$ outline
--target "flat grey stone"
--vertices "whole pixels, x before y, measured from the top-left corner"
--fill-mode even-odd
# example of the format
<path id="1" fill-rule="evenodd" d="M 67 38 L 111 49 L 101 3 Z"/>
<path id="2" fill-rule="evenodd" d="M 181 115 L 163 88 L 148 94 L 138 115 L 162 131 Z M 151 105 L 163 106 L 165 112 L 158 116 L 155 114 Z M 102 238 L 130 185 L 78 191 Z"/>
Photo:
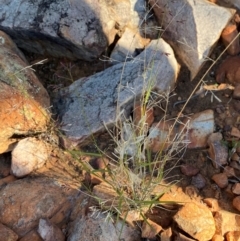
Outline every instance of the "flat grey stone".
<path id="1" fill-rule="evenodd" d="M 117 64 L 101 72 L 86 78 L 81 78 L 68 87 L 61 90 L 57 99 L 56 104 L 61 123 L 61 128 L 63 132 L 70 141 L 72 146 L 76 146 L 95 133 L 99 131 L 105 130 L 105 126 L 110 128 L 115 124 L 120 112 L 123 111 L 121 117 L 128 117 L 132 107 L 135 98 L 139 98 L 150 85 L 156 91 L 161 92 L 167 92 L 173 87 L 176 80 L 179 68 L 171 47 L 162 39 L 152 41 L 148 47 L 138 56 L 131 62 Z"/>

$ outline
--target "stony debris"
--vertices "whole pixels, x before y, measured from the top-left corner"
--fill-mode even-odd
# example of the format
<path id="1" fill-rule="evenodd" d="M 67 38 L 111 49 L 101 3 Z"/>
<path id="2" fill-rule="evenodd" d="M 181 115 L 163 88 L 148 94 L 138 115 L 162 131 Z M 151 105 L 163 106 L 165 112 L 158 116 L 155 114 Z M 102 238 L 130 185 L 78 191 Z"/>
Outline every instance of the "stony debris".
<path id="1" fill-rule="evenodd" d="M 57 2 L 47 1 L 43 3 L 33 2 L 30 0 L 25 0 L 19 3 L 18 0 L 10 2 L 6 0 L 1 0 L 1 6 L 5 6 L 0 9 L 0 28 L 4 30 L 13 37 L 18 46 L 32 52 L 51 55 L 57 57 L 64 57 L 77 59 L 92 60 L 100 56 L 108 45 L 112 43 L 118 30 L 122 30 L 130 20 L 130 2 L 126 0 L 121 1 L 113 0 L 110 5 L 106 0 L 98 2 L 92 0 L 80 1 L 73 1 L 61 0 Z M 30 14 L 26 14 L 27 9 L 31 9 Z"/>
<path id="2" fill-rule="evenodd" d="M 151 0 L 150 3 L 154 11 L 160 25 L 163 26 L 164 30 L 162 37 L 170 43 L 183 62 L 184 62 L 191 72 L 191 78 L 195 77 L 203 63 L 210 53 L 212 48 L 219 38 L 223 29 L 224 29 L 235 12 L 232 12 L 228 9 L 220 7 L 203 0 L 196 1 L 190 0 L 185 1 L 183 0 L 178 1 L 158 0 Z M 208 35 L 210 31 L 212 35 Z"/>
<path id="3" fill-rule="evenodd" d="M 125 118 L 130 114 L 130 110 L 133 106 L 134 99 L 140 96 L 148 83 L 152 81 L 151 86 L 160 92 L 168 92 L 174 85 L 178 72 L 178 65 L 171 48 L 164 40 L 160 39 L 153 42 L 133 61 L 122 64 L 118 64 L 103 71 L 87 78 L 77 80 L 72 85 L 60 91 L 57 106 L 62 125 L 62 129 L 64 133 L 69 141 L 69 146 L 67 141 L 64 143 L 65 147 L 74 146 L 76 146 L 95 133 L 112 126 L 116 123 L 116 119 L 123 110 L 121 118 Z"/>
<path id="4" fill-rule="evenodd" d="M 177 223 L 179 227 L 190 235 L 194 238 L 198 240 L 206 241 L 211 239 L 215 233 L 215 223 L 212 214 L 206 206 L 198 204 L 191 202 L 193 203 L 186 203 L 174 217 L 174 219 Z"/>
<path id="5" fill-rule="evenodd" d="M 12 152 L 12 157 L 11 170 L 12 174 L 16 176 L 17 177 L 22 177 L 27 175 L 33 171 L 38 169 L 42 167 L 46 162 L 50 155 L 52 149 L 50 145 L 46 142 L 45 141 L 30 137 L 31 138 L 26 138 L 18 142 L 16 146 L 14 148 Z"/>

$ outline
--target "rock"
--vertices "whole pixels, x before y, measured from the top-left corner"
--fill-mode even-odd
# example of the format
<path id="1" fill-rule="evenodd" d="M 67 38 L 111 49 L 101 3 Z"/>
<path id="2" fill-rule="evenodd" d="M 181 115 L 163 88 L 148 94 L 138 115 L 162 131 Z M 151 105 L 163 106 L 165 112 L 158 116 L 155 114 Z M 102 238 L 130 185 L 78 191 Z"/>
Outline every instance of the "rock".
<path id="1" fill-rule="evenodd" d="M 157 22 L 151 10 L 150 12 L 149 9 L 145 0 L 130 0 L 131 8 L 131 15 L 130 22 L 127 24 L 132 28 L 137 28 L 140 35 L 144 38 L 156 39 L 160 37 L 159 31 L 159 27 Z"/>
<path id="2" fill-rule="evenodd" d="M 234 152 L 231 157 L 231 160 L 235 162 L 239 162 L 240 160 L 240 159 L 239 155 L 235 152 Z"/>
<path id="3" fill-rule="evenodd" d="M 34 228 L 36 228 L 38 224 L 39 218 L 49 218 L 53 216 L 61 207 L 67 200 L 67 199 L 72 197 L 78 193 L 78 190 L 62 188 L 62 185 L 55 179 L 51 179 L 43 177 L 39 177 L 37 178 L 25 178 L 11 183 L 1 189 L 0 190 L 0 197 L 1 195 L 0 209 L 2 210 L 0 214 L 0 221 L 6 225 L 10 228 L 21 237 L 25 235 Z"/>
<path id="4" fill-rule="evenodd" d="M 57 226 L 52 223 L 47 219 L 40 219 L 39 221 L 38 232 L 43 240 L 46 241 L 56 241 L 54 240 L 61 241 L 65 241 L 65 237 L 62 232 Z"/>
<path id="5" fill-rule="evenodd" d="M 32 230 L 19 240 L 20 241 L 43 241 L 42 239 L 37 232 L 38 231 Z"/>
<path id="6" fill-rule="evenodd" d="M 177 222 L 178 226 L 192 237 L 198 240 L 206 241 L 211 239 L 215 233 L 215 226 L 214 219 L 209 209 L 205 206 L 200 204 L 192 203 L 186 203 L 178 212 L 174 217 L 174 221 Z"/>
<path id="7" fill-rule="evenodd" d="M 240 4 L 239 0 L 223 0 L 228 4 L 230 4 L 239 9 L 240 9 Z"/>
<path id="8" fill-rule="evenodd" d="M 226 240 L 229 241 L 239 241 L 240 239 L 240 231 L 231 231 L 230 233 L 229 231 L 226 235 Z"/>
<path id="9" fill-rule="evenodd" d="M 124 109 L 124 112 L 121 118 L 125 119 L 129 114 L 133 106 L 133 100 L 141 95 L 147 87 L 144 83 L 149 84 L 149 81 L 153 81 L 151 85 L 157 92 L 166 92 L 174 86 L 178 71 L 178 65 L 171 47 L 161 39 L 154 41 L 132 62 L 128 62 L 124 64 L 118 64 L 111 67 L 102 72 L 96 74 L 87 78 L 78 80 L 68 87 L 60 91 L 58 100 L 56 103 L 63 127 L 62 129 L 68 140 L 64 143 L 65 147 L 77 146 L 93 134 L 112 126 L 116 123 L 116 119 L 119 115 L 120 111 Z M 150 64 L 149 68 L 145 67 Z"/>
<path id="10" fill-rule="evenodd" d="M 16 0 L 12 1 L 11 3 L 6 0 L 1 0 L 1 5 L 5 7 L 0 8 L 0 28 L 4 30 L 13 37 L 19 47 L 43 55 L 47 54 L 57 57 L 64 57 L 76 59 L 93 60 L 100 56 L 109 44 L 114 41 L 115 35 L 118 31 L 122 31 L 130 19 L 130 2 L 127 0 L 118 1 L 114 0 L 110 3 L 105 0 L 98 2 L 93 0 L 79 1 L 73 1 L 61 0 L 57 2 L 45 1 L 44 4 L 29 0 L 25 0 L 20 3 Z M 26 15 L 26 9 L 31 9 L 30 13 Z"/>
<path id="11" fill-rule="evenodd" d="M 240 98 L 240 84 L 237 84 L 234 89 L 233 96 L 233 98 L 239 100 Z"/>
<path id="12" fill-rule="evenodd" d="M 191 116 L 191 117 L 188 128 L 187 139 L 190 142 L 187 147 L 190 148 L 202 148 L 207 146 L 207 140 L 209 135 L 213 133 L 215 124 L 214 121 L 214 113 L 213 111 L 209 109 L 195 114 Z"/>
<path id="13" fill-rule="evenodd" d="M 211 212 L 215 212 L 219 210 L 220 209 L 219 204 L 217 199 L 211 198 L 206 198 L 202 201 L 204 201 L 204 203 L 206 203 Z"/>
<path id="14" fill-rule="evenodd" d="M 235 183 L 232 187 L 232 192 L 237 195 L 240 195 L 240 183 Z"/>
<path id="15" fill-rule="evenodd" d="M 216 234 L 215 234 L 212 239 L 212 241 L 224 241 L 224 240 L 223 236 Z"/>
<path id="16" fill-rule="evenodd" d="M 191 165 L 185 164 L 187 165 L 181 165 L 180 168 L 182 173 L 187 176 L 193 176 L 197 174 L 200 170 L 196 167 Z"/>
<path id="17" fill-rule="evenodd" d="M 149 41 L 150 40 L 144 39 L 139 35 L 137 30 L 135 29 L 126 28 L 123 34 L 115 46 L 110 56 L 110 61 L 114 64 L 115 64 L 127 61 L 133 60 L 139 53 L 139 51 L 143 50 L 145 47 L 149 42 Z"/>
<path id="18" fill-rule="evenodd" d="M 240 210 L 240 196 L 238 196 L 233 199 L 233 204 L 234 208 L 236 208 L 239 212 Z"/>
<path id="19" fill-rule="evenodd" d="M 0 178 L 2 178 L 6 177 L 10 174 L 11 164 L 11 158 L 9 154 L 3 154 L 1 155 L 0 156 Z"/>
<path id="20" fill-rule="evenodd" d="M 0 224 L 0 235 L 1 233 L 0 240 L 3 241 L 17 241 L 18 239 L 18 235 L 9 228 L 1 223 Z"/>
<path id="21" fill-rule="evenodd" d="M 228 177 L 235 177 L 236 176 L 235 169 L 233 167 L 227 166 L 224 168 L 224 172 L 227 176 Z"/>
<path id="22" fill-rule="evenodd" d="M 151 0 L 150 3 L 155 13 L 159 23 L 164 29 L 162 36 L 165 39 L 171 44 L 176 52 L 189 69 L 191 72 L 191 78 L 195 77 L 203 63 L 206 61 L 206 57 L 208 57 L 214 45 L 218 40 L 222 31 L 232 17 L 234 13 L 229 10 L 203 0 L 196 1 L 190 0 L 171 1 L 165 0 Z M 212 35 L 208 35 L 210 31 Z"/>
<path id="23" fill-rule="evenodd" d="M 227 81 L 233 85 L 235 86 L 236 85 L 240 84 L 240 67 L 239 69 L 240 63 L 240 56 L 232 56 L 230 57 L 229 57 L 221 63 L 217 69 L 216 74 L 216 80 L 218 83 L 222 83 Z"/>
<path id="24" fill-rule="evenodd" d="M 171 241 L 172 239 L 171 240 L 172 234 L 172 230 L 173 229 L 169 228 L 165 230 L 164 230 L 160 233 L 161 241 Z"/>
<path id="25" fill-rule="evenodd" d="M 22 140 L 17 143 L 12 152 L 12 161 L 11 168 L 12 174 L 16 176 L 17 177 L 21 177 L 25 176 L 33 171 L 38 169 L 42 167 L 45 163 L 49 157 L 52 149 L 50 145 L 42 140 L 39 140 L 35 138 L 30 137 Z"/>
<path id="26" fill-rule="evenodd" d="M 142 233 L 141 236 L 142 238 L 151 239 L 155 239 L 156 237 L 162 229 L 162 227 L 156 223 L 152 221 L 149 219 L 148 219 L 144 221 L 141 228 Z"/>
<path id="27" fill-rule="evenodd" d="M 228 185 L 228 179 L 226 174 L 224 173 L 217 173 L 219 174 L 215 174 L 212 176 L 212 180 L 221 188 L 226 188 Z"/>
<path id="28" fill-rule="evenodd" d="M 170 147 L 172 145 L 173 141 L 182 143 L 186 143 L 187 147 L 192 149 L 193 148 L 202 148 L 207 146 L 207 139 L 210 134 L 214 132 L 214 114 L 212 110 L 206 110 L 195 114 L 190 117 L 192 118 L 186 118 L 180 119 L 181 124 L 173 122 L 172 120 L 168 121 L 161 121 L 157 123 L 153 123 L 152 127 L 150 128 L 148 137 L 147 142 L 148 142 L 148 146 L 153 152 L 157 152 Z"/>
<path id="29" fill-rule="evenodd" d="M 240 138 L 240 133 L 239 129 L 234 126 L 233 126 L 231 130 L 230 135 L 236 137 Z"/>
<path id="30" fill-rule="evenodd" d="M 174 240 L 175 241 L 194 241 L 195 239 L 190 238 L 190 237 L 185 235 L 185 234 L 180 233 L 182 232 L 178 232 L 175 237 Z"/>
<path id="31" fill-rule="evenodd" d="M 115 241 L 120 239 L 127 241 L 136 241 L 140 240 L 140 235 L 136 230 L 126 226 L 123 222 L 118 221 L 115 225 L 110 218 L 107 222 L 106 220 L 107 216 L 100 211 L 95 211 L 97 212 L 87 216 L 83 215 L 79 215 L 70 226 L 69 230 L 68 241 L 83 241 L 87 240 L 96 241 Z"/>
<path id="32" fill-rule="evenodd" d="M 232 231 L 240 231 L 240 215 L 223 210 L 220 210 L 215 213 L 214 218 L 216 225 L 216 234 L 223 236 L 225 236 L 227 232 Z"/>
<path id="33" fill-rule="evenodd" d="M 222 139 L 222 135 L 219 133 L 212 133 L 209 137 L 207 141 L 207 142 L 209 146 L 208 153 L 214 167 L 217 168 L 221 167 L 227 164 L 228 158 L 228 149 L 226 145 L 224 145 L 221 139 Z"/>
<path id="34" fill-rule="evenodd" d="M 10 175 L 4 178 L 0 179 L 0 187 L 12 182 L 16 180 L 18 180 L 12 175 Z"/>
<path id="35" fill-rule="evenodd" d="M 230 55 L 237 55 L 240 51 L 239 38 L 236 24 L 228 24 L 224 29 L 221 35 L 222 40 L 225 47 L 230 46 L 227 49 L 227 53 Z"/>
<path id="36" fill-rule="evenodd" d="M 21 135 L 27 136 L 29 134 L 42 132 L 46 130 L 46 126 L 50 118 L 46 108 L 49 108 L 50 104 L 49 96 L 44 88 L 37 78 L 33 71 L 29 68 L 16 46 L 10 38 L 4 32 L 0 31 L 0 39 L 1 43 L 0 54 L 0 110 L 0 120 L 1 124 L 0 135 L 0 153 L 8 152 L 11 151 Z"/>
<path id="37" fill-rule="evenodd" d="M 205 179 L 202 175 L 203 174 L 198 173 L 200 174 L 196 174 L 198 175 L 192 177 L 192 179 L 191 184 L 199 189 L 200 189 L 204 188 L 206 184 L 206 180 Z"/>

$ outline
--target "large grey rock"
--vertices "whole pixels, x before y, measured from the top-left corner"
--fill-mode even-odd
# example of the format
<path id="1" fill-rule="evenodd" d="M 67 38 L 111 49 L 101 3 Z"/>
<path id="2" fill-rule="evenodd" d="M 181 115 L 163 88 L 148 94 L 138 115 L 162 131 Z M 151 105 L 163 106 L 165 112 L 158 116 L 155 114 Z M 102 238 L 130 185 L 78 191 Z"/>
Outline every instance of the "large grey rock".
<path id="1" fill-rule="evenodd" d="M 123 109 L 125 113 L 124 116 L 128 116 L 133 104 L 134 99 L 138 97 L 147 89 L 152 88 L 159 92 L 166 92 L 173 87 L 179 70 L 178 65 L 171 48 L 164 40 L 160 39 L 152 41 L 150 45 L 138 56 L 133 61 L 115 65 L 101 72 L 87 78 L 83 78 L 78 80 L 68 87 L 62 90 L 59 95 L 57 106 L 62 126 L 62 130 L 70 142 L 72 146 L 76 146 L 82 142 L 88 137 L 97 132 L 105 129 L 105 125 L 109 127 L 113 126 L 116 122 L 116 118 Z"/>
<path id="2" fill-rule="evenodd" d="M 130 4 L 129 0 L 111 0 L 113 1 L 103 0 L 98 1 L 92 0 L 58 0 L 54 1 L 48 0 L 43 1 L 41 0 L 34 1 L 30 0 L 0 0 L 0 29 L 4 30 L 13 37 L 17 45 L 27 50 L 42 54 L 46 53 L 55 56 L 60 56 L 90 60 L 97 58 L 114 39 L 115 35 L 118 30 L 122 30 L 129 21 L 130 17 Z"/>
<path id="3" fill-rule="evenodd" d="M 222 31 L 232 17 L 234 12 L 228 9 L 216 5 L 204 0 L 180 0 L 176 1 L 162 0 L 150 0 L 150 1 L 159 23 L 164 28 L 164 32 L 162 36 L 167 42 L 171 44 L 176 52 L 189 69 L 191 72 L 191 77 L 194 78 L 198 72 L 203 63 L 209 55 L 213 46 L 218 40 Z"/>

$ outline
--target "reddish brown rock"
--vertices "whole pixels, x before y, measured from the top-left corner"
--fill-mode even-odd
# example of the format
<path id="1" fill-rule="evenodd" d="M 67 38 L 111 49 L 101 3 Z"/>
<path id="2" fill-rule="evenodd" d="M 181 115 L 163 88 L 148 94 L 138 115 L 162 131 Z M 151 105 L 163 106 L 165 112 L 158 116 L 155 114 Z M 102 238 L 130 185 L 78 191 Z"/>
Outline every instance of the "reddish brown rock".
<path id="1" fill-rule="evenodd" d="M 149 219 L 148 219 L 144 221 L 142 227 L 142 232 L 141 237 L 144 238 L 151 239 L 155 239 L 156 237 L 162 229 L 162 227 L 156 223 L 152 221 Z"/>
<path id="2" fill-rule="evenodd" d="M 46 125 L 50 118 L 46 108 L 49 108 L 50 104 L 50 100 L 47 92 L 34 73 L 32 69 L 28 67 L 24 57 L 21 52 L 16 46 L 9 36 L 4 33 L 5 32 L 0 31 L 1 44 L 0 53 L 0 121 L 1 125 L 0 134 L 0 153 L 11 151 L 13 147 L 13 145 L 17 140 L 18 135 L 26 135 L 47 130 L 46 129 Z"/>
<path id="3" fill-rule="evenodd" d="M 208 141 L 207 141 L 209 146 L 208 153 L 214 167 L 217 168 L 222 167 L 222 166 L 227 164 L 228 156 L 228 150 L 227 146 L 222 143 L 222 137 L 221 133 L 213 133 L 208 137 Z"/>
<path id="4" fill-rule="evenodd" d="M 185 164 L 187 165 L 181 165 L 181 171 L 184 175 L 189 176 L 193 176 L 197 174 L 200 170 L 198 168 L 191 165 Z"/>
<path id="5" fill-rule="evenodd" d="M 233 126 L 230 133 L 231 135 L 232 136 L 240 138 L 240 133 L 239 129 Z"/>
<path id="6" fill-rule="evenodd" d="M 13 175 L 10 175 L 4 178 L 0 179 L 0 186 L 5 185 L 14 181 L 17 180 Z"/>
<path id="7" fill-rule="evenodd" d="M 193 203 L 186 203 L 174 217 L 174 219 L 177 223 L 179 227 L 195 239 L 204 241 L 211 240 L 211 239 L 215 233 L 215 223 L 212 214 L 208 208 L 204 205 L 200 204 L 198 204 L 191 202 Z"/>
<path id="8" fill-rule="evenodd" d="M 238 56 L 233 56 L 235 57 L 230 57 L 223 61 L 218 68 L 216 72 L 216 80 L 218 83 L 222 83 L 227 81 L 232 84 L 235 85 L 240 84 L 240 57 Z"/>
<path id="9" fill-rule="evenodd" d="M 232 232 L 228 232 L 226 235 L 226 240 L 229 241 L 240 241 L 240 231 L 230 231 Z"/>
<path id="10" fill-rule="evenodd" d="M 172 231 L 171 227 L 161 232 L 160 237 L 161 237 L 161 241 L 171 241 L 172 235 Z"/>
<path id="11" fill-rule="evenodd" d="M 225 236 L 227 232 L 232 231 L 240 231 L 240 215 L 223 210 L 220 210 L 215 213 L 214 218 L 216 226 L 216 233 L 214 233 L 221 236 Z"/>
<path id="12" fill-rule="evenodd" d="M 217 199 L 211 198 L 206 198 L 202 201 L 204 201 L 204 203 L 206 203 L 209 208 L 211 212 L 215 212 L 219 210 L 219 204 Z"/>
<path id="13" fill-rule="evenodd" d="M 226 46 L 224 47 L 228 47 L 227 49 L 227 53 L 231 55 L 237 55 L 239 53 L 240 49 L 238 33 L 236 24 L 228 24 L 228 26 L 223 29 L 221 36 L 223 43 Z"/>
<path id="14" fill-rule="evenodd" d="M 240 196 L 238 196 L 233 199 L 233 204 L 234 208 L 236 208 L 239 212 L 240 210 Z"/>
<path id="15" fill-rule="evenodd" d="M 0 240 L 3 241 L 17 241 L 18 239 L 18 235 L 9 228 L 1 223 L 0 224 Z"/>
<path id="16" fill-rule="evenodd" d="M 76 190 L 70 189 L 62 188 L 60 183 L 56 180 L 42 177 L 36 178 L 25 178 L 11 183 L 1 189 L 0 192 L 1 200 L 0 205 L 0 209 L 3 210 L 0 214 L 0 222 L 4 223 L 9 227 L 21 237 L 27 234 L 32 229 L 37 227 L 40 218 L 48 218 L 53 216 L 62 206 L 67 200 L 69 198 L 78 193 Z"/>
<path id="17" fill-rule="evenodd" d="M 39 235 L 37 232 L 38 231 L 32 230 L 19 240 L 20 241 L 43 241 L 43 240 Z"/>
<path id="18" fill-rule="evenodd" d="M 234 89 L 233 94 L 233 98 L 239 100 L 240 98 L 240 84 L 237 84 Z"/>
<path id="19" fill-rule="evenodd" d="M 225 173 L 227 177 L 232 177 L 236 175 L 235 170 L 233 167 L 227 166 L 224 168 L 224 173 Z"/>
<path id="20" fill-rule="evenodd" d="M 212 241 L 224 241 L 224 240 L 223 236 L 216 234 L 215 234 L 212 239 Z"/>
<path id="21" fill-rule="evenodd" d="M 232 187 L 232 192 L 237 195 L 240 195 L 240 183 L 235 183 Z"/>
<path id="22" fill-rule="evenodd" d="M 31 134 L 37 132 L 41 132 L 45 131 L 47 127 L 46 127 L 49 120 L 49 116 L 46 110 L 35 100 L 31 97 L 23 94 L 18 91 L 12 87 L 0 81 L 0 120 L 1 124 L 0 135 L 0 153 L 7 152 L 13 149 L 14 145 L 12 145 L 18 141 L 17 135 L 26 135 Z"/>
<path id="23" fill-rule="evenodd" d="M 226 174 L 224 173 L 217 173 L 219 174 L 215 174 L 212 176 L 212 180 L 221 188 L 224 188 L 228 186 L 228 179 Z"/>

